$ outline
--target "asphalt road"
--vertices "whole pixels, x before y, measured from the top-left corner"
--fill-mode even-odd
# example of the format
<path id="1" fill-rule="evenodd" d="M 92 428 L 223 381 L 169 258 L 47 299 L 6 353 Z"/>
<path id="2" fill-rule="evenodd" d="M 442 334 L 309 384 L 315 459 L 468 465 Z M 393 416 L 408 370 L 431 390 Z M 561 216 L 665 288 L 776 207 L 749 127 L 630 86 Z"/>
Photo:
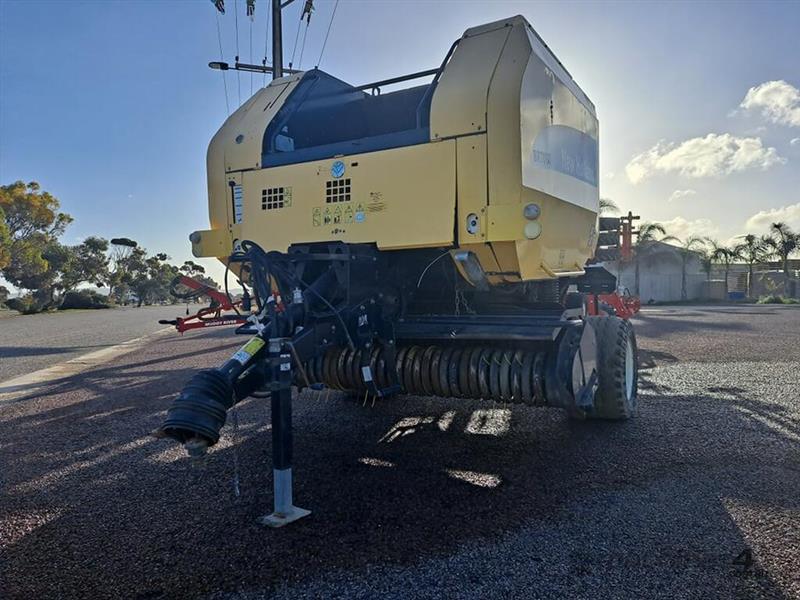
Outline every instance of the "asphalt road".
<path id="1" fill-rule="evenodd" d="M 200 465 L 191 463 L 173 443 L 148 436 L 162 420 L 170 400 L 194 368 L 218 364 L 242 342 L 219 330 L 162 338 L 109 364 L 0 405 L 0 598 L 195 598 L 230 600 L 265 598 L 725 598 L 800 598 L 800 310 L 793 307 L 755 306 L 731 308 L 668 308 L 646 311 L 636 322 L 642 354 L 640 406 L 636 418 L 626 423 L 571 422 L 558 410 L 404 396 L 367 406 L 335 394 L 304 394 L 294 402 L 296 503 L 314 514 L 282 530 L 263 529 L 254 521 L 272 508 L 268 401 L 249 399 L 238 410 L 238 433 L 228 424 L 221 442 Z M 732 563 L 746 549 L 755 561 L 746 570 Z M 240 497 L 234 496 L 233 480 L 238 462 Z"/>
<path id="2" fill-rule="evenodd" d="M 30 315 L 0 316 L 0 382 L 66 361 L 72 358 L 154 332 L 166 326 L 157 324 L 159 319 L 172 319 L 183 314 L 185 305 L 132 308 L 121 308 L 102 310 L 79 310 Z"/>

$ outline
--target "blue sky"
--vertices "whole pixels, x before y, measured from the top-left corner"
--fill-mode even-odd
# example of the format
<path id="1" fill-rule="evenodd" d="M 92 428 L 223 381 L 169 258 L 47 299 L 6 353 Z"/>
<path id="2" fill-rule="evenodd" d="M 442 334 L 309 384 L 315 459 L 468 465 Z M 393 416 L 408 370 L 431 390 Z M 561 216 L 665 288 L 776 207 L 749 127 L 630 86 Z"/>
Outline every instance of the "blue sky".
<path id="1" fill-rule="evenodd" d="M 450 45 L 467 27 L 515 14 L 524 14 L 596 104 L 601 124 L 601 194 L 648 219 L 666 222 L 675 234 L 704 233 L 724 240 L 748 230 L 761 230 L 770 219 L 782 218 L 800 229 L 800 81 L 800 2 L 648 2 L 340 1 L 320 67 L 354 84 L 437 66 Z M 49 1 L 0 0 L 0 182 L 38 180 L 76 219 L 64 238 L 70 244 L 92 234 L 132 237 L 152 251 L 167 251 L 177 262 L 190 258 L 189 232 L 207 227 L 205 157 L 208 141 L 227 116 L 221 74 L 206 67 L 207 61 L 219 59 L 215 10 L 209 0 Z M 250 21 L 244 16 L 244 0 L 226 0 L 227 14 L 220 17 L 225 60 L 232 62 L 235 51 L 234 7 L 238 5 L 240 57 L 249 61 Z M 301 67 L 315 65 L 335 2 L 316 0 Z M 257 0 L 253 36 L 253 63 L 262 61 L 267 0 Z M 287 9 L 283 25 L 287 63 L 293 46 L 302 0 Z M 239 95 L 236 74 L 227 74 L 230 105 L 236 107 Z M 250 96 L 251 75 L 241 74 L 241 99 Z M 255 90 L 263 79 L 254 75 Z"/>

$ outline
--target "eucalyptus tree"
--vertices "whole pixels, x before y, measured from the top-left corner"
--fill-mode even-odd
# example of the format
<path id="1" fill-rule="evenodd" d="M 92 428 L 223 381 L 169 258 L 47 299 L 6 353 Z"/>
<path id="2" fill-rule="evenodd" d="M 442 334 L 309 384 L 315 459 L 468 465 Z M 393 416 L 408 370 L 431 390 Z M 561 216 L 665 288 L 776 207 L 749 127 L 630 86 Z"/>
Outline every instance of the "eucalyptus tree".
<path id="1" fill-rule="evenodd" d="M 130 258 L 134 252 L 138 247 L 138 242 L 129 238 L 119 237 L 110 239 L 110 249 L 109 253 L 110 265 L 108 280 L 109 292 L 109 297 L 114 298 L 118 302 L 123 302 L 130 288 L 132 278 L 129 272 L 132 262 Z"/>
<path id="2" fill-rule="evenodd" d="M 0 208 L 0 272 L 10 263 L 11 257 L 11 235 L 8 227 L 5 221 L 5 214 L 1 205 Z"/>
<path id="3" fill-rule="evenodd" d="M 11 184 L 0 186 L 0 212 L 3 222 L 0 226 L 0 263 L 3 278 L 16 287 L 32 291 L 29 309 L 34 313 L 52 303 L 60 281 L 63 267 L 69 263 L 69 250 L 57 240 L 72 220 L 68 214 L 60 212 L 60 204 L 56 197 L 41 189 L 38 183 L 17 181 Z"/>

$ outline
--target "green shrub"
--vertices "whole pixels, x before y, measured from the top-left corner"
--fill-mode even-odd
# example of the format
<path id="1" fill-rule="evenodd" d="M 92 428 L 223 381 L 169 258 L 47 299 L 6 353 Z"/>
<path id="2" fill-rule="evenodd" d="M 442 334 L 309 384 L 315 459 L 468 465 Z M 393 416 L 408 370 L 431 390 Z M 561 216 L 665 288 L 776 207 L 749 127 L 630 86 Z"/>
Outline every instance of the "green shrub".
<path id="1" fill-rule="evenodd" d="M 29 295 L 7 299 L 4 305 L 11 309 L 19 312 L 23 314 L 35 314 L 44 311 L 44 308 L 41 303 L 34 299 L 32 295 L 28 294 Z"/>
<path id="2" fill-rule="evenodd" d="M 93 290 L 79 290 L 66 293 L 58 310 L 75 309 L 101 309 L 110 307 L 107 297 L 100 294 Z"/>
<path id="3" fill-rule="evenodd" d="M 769 296 L 761 297 L 758 301 L 759 304 L 800 304 L 800 300 L 793 298 L 785 298 L 779 295 L 771 295 Z"/>

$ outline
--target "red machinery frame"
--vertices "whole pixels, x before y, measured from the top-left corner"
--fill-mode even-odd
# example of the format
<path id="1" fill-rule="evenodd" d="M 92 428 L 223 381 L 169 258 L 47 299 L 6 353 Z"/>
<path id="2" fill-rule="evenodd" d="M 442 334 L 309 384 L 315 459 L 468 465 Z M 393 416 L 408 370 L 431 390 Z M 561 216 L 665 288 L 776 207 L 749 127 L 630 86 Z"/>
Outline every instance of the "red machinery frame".
<path id="1" fill-rule="evenodd" d="M 639 312 L 641 307 L 641 303 L 639 298 L 630 294 L 627 290 L 621 295 L 617 293 L 597 294 L 587 294 L 586 298 L 587 302 L 587 314 L 591 316 L 596 316 L 607 311 L 602 308 L 600 304 L 604 304 L 613 309 L 615 315 L 623 319 L 629 319 Z"/>
<path id="2" fill-rule="evenodd" d="M 231 325 L 240 325 L 245 323 L 249 315 L 238 313 L 242 306 L 242 300 L 231 302 L 226 294 L 186 276 L 180 276 L 173 281 L 172 289 L 177 283 L 196 291 L 196 296 L 203 295 L 211 297 L 211 303 L 208 307 L 201 309 L 192 315 L 184 317 L 178 317 L 174 320 L 160 320 L 159 324 L 172 325 L 181 333 L 194 329 Z M 222 315 L 223 311 L 236 311 L 234 315 Z"/>

